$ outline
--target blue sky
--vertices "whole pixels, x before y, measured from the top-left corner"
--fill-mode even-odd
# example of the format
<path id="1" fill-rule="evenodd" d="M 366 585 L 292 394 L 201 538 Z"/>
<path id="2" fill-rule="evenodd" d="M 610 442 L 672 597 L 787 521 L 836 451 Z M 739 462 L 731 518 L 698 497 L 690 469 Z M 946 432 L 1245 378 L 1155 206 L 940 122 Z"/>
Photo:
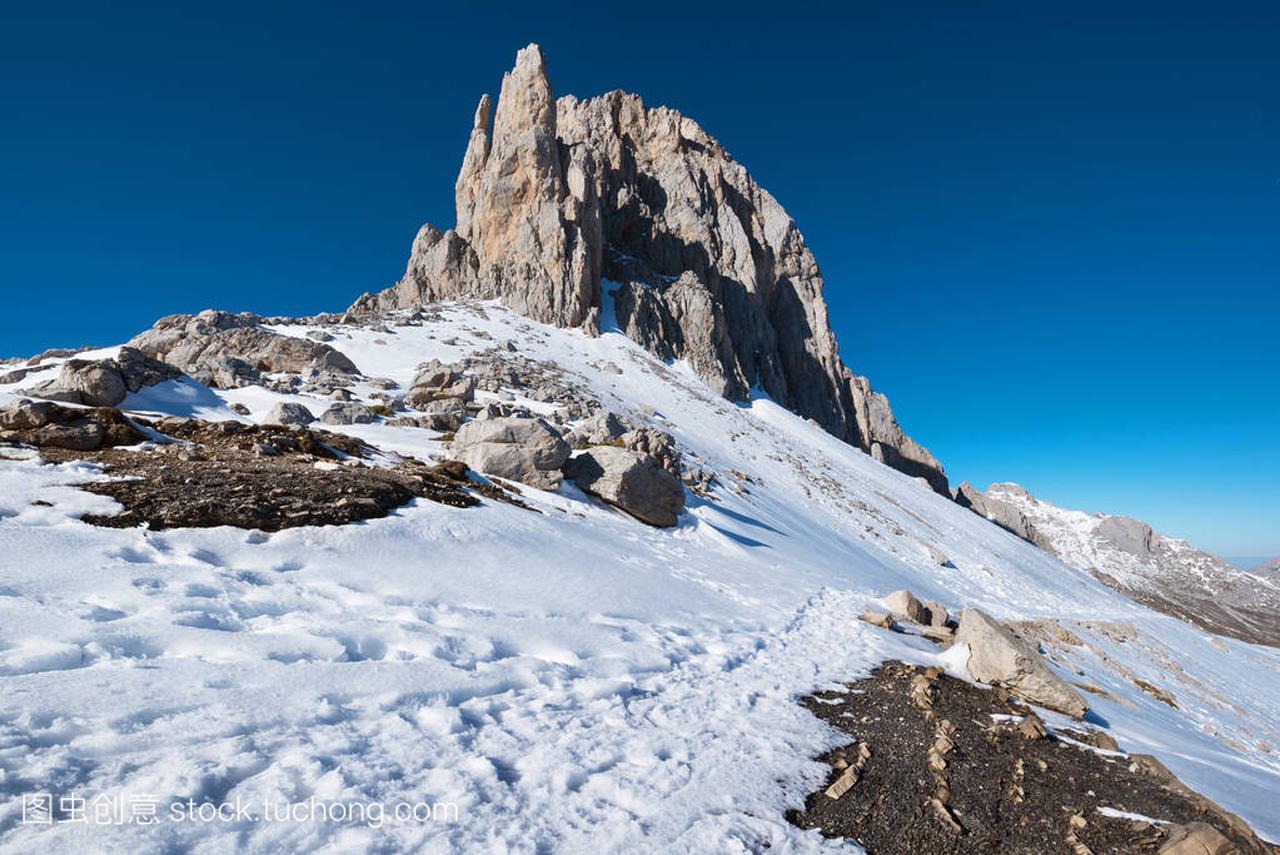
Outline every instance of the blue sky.
<path id="1" fill-rule="evenodd" d="M 234 3 L 6 8 L 0 32 L 0 198 L 0 275 L 7 306 L 0 314 L 0 354 L 29 354 L 49 346 L 119 342 L 164 314 L 213 306 L 283 314 L 335 309 L 398 278 L 420 222 L 452 225 L 452 189 L 478 94 L 495 91 L 516 50 L 531 40 L 543 44 L 556 92 L 589 95 L 620 87 L 691 114 L 732 151 L 796 218 L 822 266 L 844 359 L 889 395 L 904 426 L 942 459 L 954 481 L 1016 480 L 1057 504 L 1142 517 L 1163 530 L 1229 556 L 1280 554 L 1280 390 L 1276 338 L 1280 283 L 1280 7 L 1203 4 L 1045 6 L 973 4 L 574 5 L 278 3 Z"/>

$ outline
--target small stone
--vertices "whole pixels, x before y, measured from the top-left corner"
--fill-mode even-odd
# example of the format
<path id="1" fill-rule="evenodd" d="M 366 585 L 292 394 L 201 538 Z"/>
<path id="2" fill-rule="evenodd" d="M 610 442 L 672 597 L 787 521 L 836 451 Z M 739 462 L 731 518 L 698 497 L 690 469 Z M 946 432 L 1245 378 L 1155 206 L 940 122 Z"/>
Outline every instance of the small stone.
<path id="1" fill-rule="evenodd" d="M 894 627 L 892 616 L 884 612 L 870 611 L 859 616 L 859 619 L 874 626 L 886 629 L 893 629 Z"/>
<path id="2" fill-rule="evenodd" d="M 856 784 L 858 777 L 858 770 L 852 766 L 845 769 L 842 773 L 824 792 L 827 797 L 834 800 L 838 799 L 851 789 Z"/>
<path id="3" fill-rule="evenodd" d="M 1036 740 L 1045 737 L 1048 731 L 1042 719 L 1035 712 L 1030 712 L 1022 719 L 1017 728 L 1019 732 L 1025 739 L 1032 740 Z"/>

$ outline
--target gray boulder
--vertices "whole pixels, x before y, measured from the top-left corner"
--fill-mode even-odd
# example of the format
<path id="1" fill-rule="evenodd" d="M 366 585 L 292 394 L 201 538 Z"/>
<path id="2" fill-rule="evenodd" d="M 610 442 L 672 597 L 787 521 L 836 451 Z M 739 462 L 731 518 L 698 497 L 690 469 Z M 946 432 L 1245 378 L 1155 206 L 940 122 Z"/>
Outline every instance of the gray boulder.
<path id="1" fill-rule="evenodd" d="M 660 527 L 674 526 L 686 502 L 683 484 L 654 457 L 623 448 L 605 445 L 594 447 L 572 459 L 566 471 L 578 487 L 648 524 Z"/>
<path id="2" fill-rule="evenodd" d="M 424 427 L 440 431 L 457 431 L 463 424 L 467 415 L 466 403 L 460 398 L 442 398 L 424 403 L 421 408 L 423 415 L 419 420 Z"/>
<path id="3" fill-rule="evenodd" d="M 621 438 L 624 447 L 635 452 L 652 456 L 667 471 L 679 479 L 681 475 L 681 455 L 671 435 L 656 428 L 646 427 L 627 432 Z"/>
<path id="4" fill-rule="evenodd" d="M 15 440 L 38 447 L 49 447 L 80 451 L 90 451 L 106 446 L 134 445 L 147 438 L 120 410 L 104 407 L 88 409 L 66 407 L 47 401 L 18 400 L 0 407 L 0 439 Z"/>
<path id="5" fill-rule="evenodd" d="M 375 422 L 377 417 L 373 411 L 363 404 L 352 402 L 335 402 L 321 414 L 320 421 L 326 424 L 335 425 L 369 424 Z"/>
<path id="6" fill-rule="evenodd" d="M 174 366 L 151 357 L 134 347 L 122 346 L 114 362 L 129 393 L 135 393 L 144 387 L 155 385 L 166 380 L 174 379 L 181 376 L 181 371 Z"/>
<path id="7" fill-rule="evenodd" d="M 975 680 L 1005 687 L 1029 702 L 1079 718 L 1087 711 L 1088 705 L 1079 693 L 1050 670 L 1037 651 L 1007 628 L 980 610 L 969 608 L 961 612 L 956 640 L 969 646 L 968 669 Z"/>
<path id="8" fill-rule="evenodd" d="M 560 434 L 543 419 L 511 417 L 473 421 L 462 426 L 456 433 L 452 443 L 453 453 L 475 471 L 517 481 L 542 489 L 555 489 L 562 481 L 561 468 L 569 458 L 570 448 Z"/>
<path id="9" fill-rule="evenodd" d="M 30 432 L 26 438 L 32 445 L 78 451 L 89 451 L 98 449 L 103 445 L 104 431 L 101 425 L 93 421 L 86 419 L 72 423 L 64 424 L 48 424 Z"/>
<path id="10" fill-rule="evenodd" d="M 314 414 L 304 405 L 293 402 L 280 402 L 273 407 L 264 419 L 264 423 L 268 424 L 289 425 L 309 425 L 316 421 Z"/>

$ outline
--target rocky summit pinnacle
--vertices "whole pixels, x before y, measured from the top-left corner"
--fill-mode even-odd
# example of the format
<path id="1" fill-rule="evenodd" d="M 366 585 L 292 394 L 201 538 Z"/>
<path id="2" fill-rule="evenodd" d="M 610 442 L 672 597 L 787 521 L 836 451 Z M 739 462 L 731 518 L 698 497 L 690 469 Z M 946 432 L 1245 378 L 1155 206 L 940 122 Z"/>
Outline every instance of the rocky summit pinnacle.
<path id="1" fill-rule="evenodd" d="M 486 94 L 480 99 L 456 188 L 456 228 L 442 232 L 428 223 L 416 235 L 405 276 L 390 290 L 360 297 L 352 312 L 372 312 L 464 297 L 493 299 L 536 320 L 598 333 L 603 325 L 616 328 L 660 357 L 685 360 L 712 388 L 729 399 L 744 400 L 756 389 L 889 465 L 923 479 L 946 495 L 947 481 L 939 461 L 900 429 L 886 398 L 843 364 L 828 320 L 821 274 L 794 221 L 724 148 L 692 120 L 669 108 L 647 108 L 639 96 L 616 91 L 591 99 L 554 98 L 540 47 L 532 44 L 519 52 L 513 69 L 505 75 L 495 110 Z"/>

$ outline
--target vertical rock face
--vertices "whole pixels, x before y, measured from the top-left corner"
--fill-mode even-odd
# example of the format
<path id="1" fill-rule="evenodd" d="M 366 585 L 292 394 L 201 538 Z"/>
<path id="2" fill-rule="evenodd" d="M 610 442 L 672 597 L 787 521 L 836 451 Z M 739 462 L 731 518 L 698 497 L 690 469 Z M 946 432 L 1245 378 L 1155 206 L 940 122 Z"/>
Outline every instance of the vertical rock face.
<path id="1" fill-rule="evenodd" d="M 494 299 L 536 320 L 562 326 L 585 326 L 594 331 L 600 303 L 600 227 L 590 159 L 585 151 L 569 152 L 557 141 L 556 109 L 540 48 L 533 44 L 518 53 L 515 67 L 506 74 L 491 124 L 489 95 L 481 97 L 455 189 L 457 228 L 443 233 L 429 224 L 423 226 L 415 240 L 405 278 L 390 292 L 357 306 L 407 306 L 464 296 Z"/>
<path id="2" fill-rule="evenodd" d="M 480 100 L 456 188 L 457 228 L 443 233 L 428 224 L 417 234 L 405 278 L 386 293 L 361 297 L 352 310 L 373 311 L 459 297 L 494 299 L 541 322 L 598 331 L 602 311 L 623 333 L 663 358 L 685 359 L 710 386 L 728 398 L 744 399 L 757 390 L 894 467 L 923 478 L 944 494 L 948 485 L 939 462 L 900 430 L 886 399 L 843 365 L 827 316 L 821 274 L 794 221 L 699 124 L 671 109 L 646 107 L 638 96 L 615 91 L 593 99 L 554 98 L 539 47 L 529 45 L 506 76 L 491 121 L 488 95 Z"/>

